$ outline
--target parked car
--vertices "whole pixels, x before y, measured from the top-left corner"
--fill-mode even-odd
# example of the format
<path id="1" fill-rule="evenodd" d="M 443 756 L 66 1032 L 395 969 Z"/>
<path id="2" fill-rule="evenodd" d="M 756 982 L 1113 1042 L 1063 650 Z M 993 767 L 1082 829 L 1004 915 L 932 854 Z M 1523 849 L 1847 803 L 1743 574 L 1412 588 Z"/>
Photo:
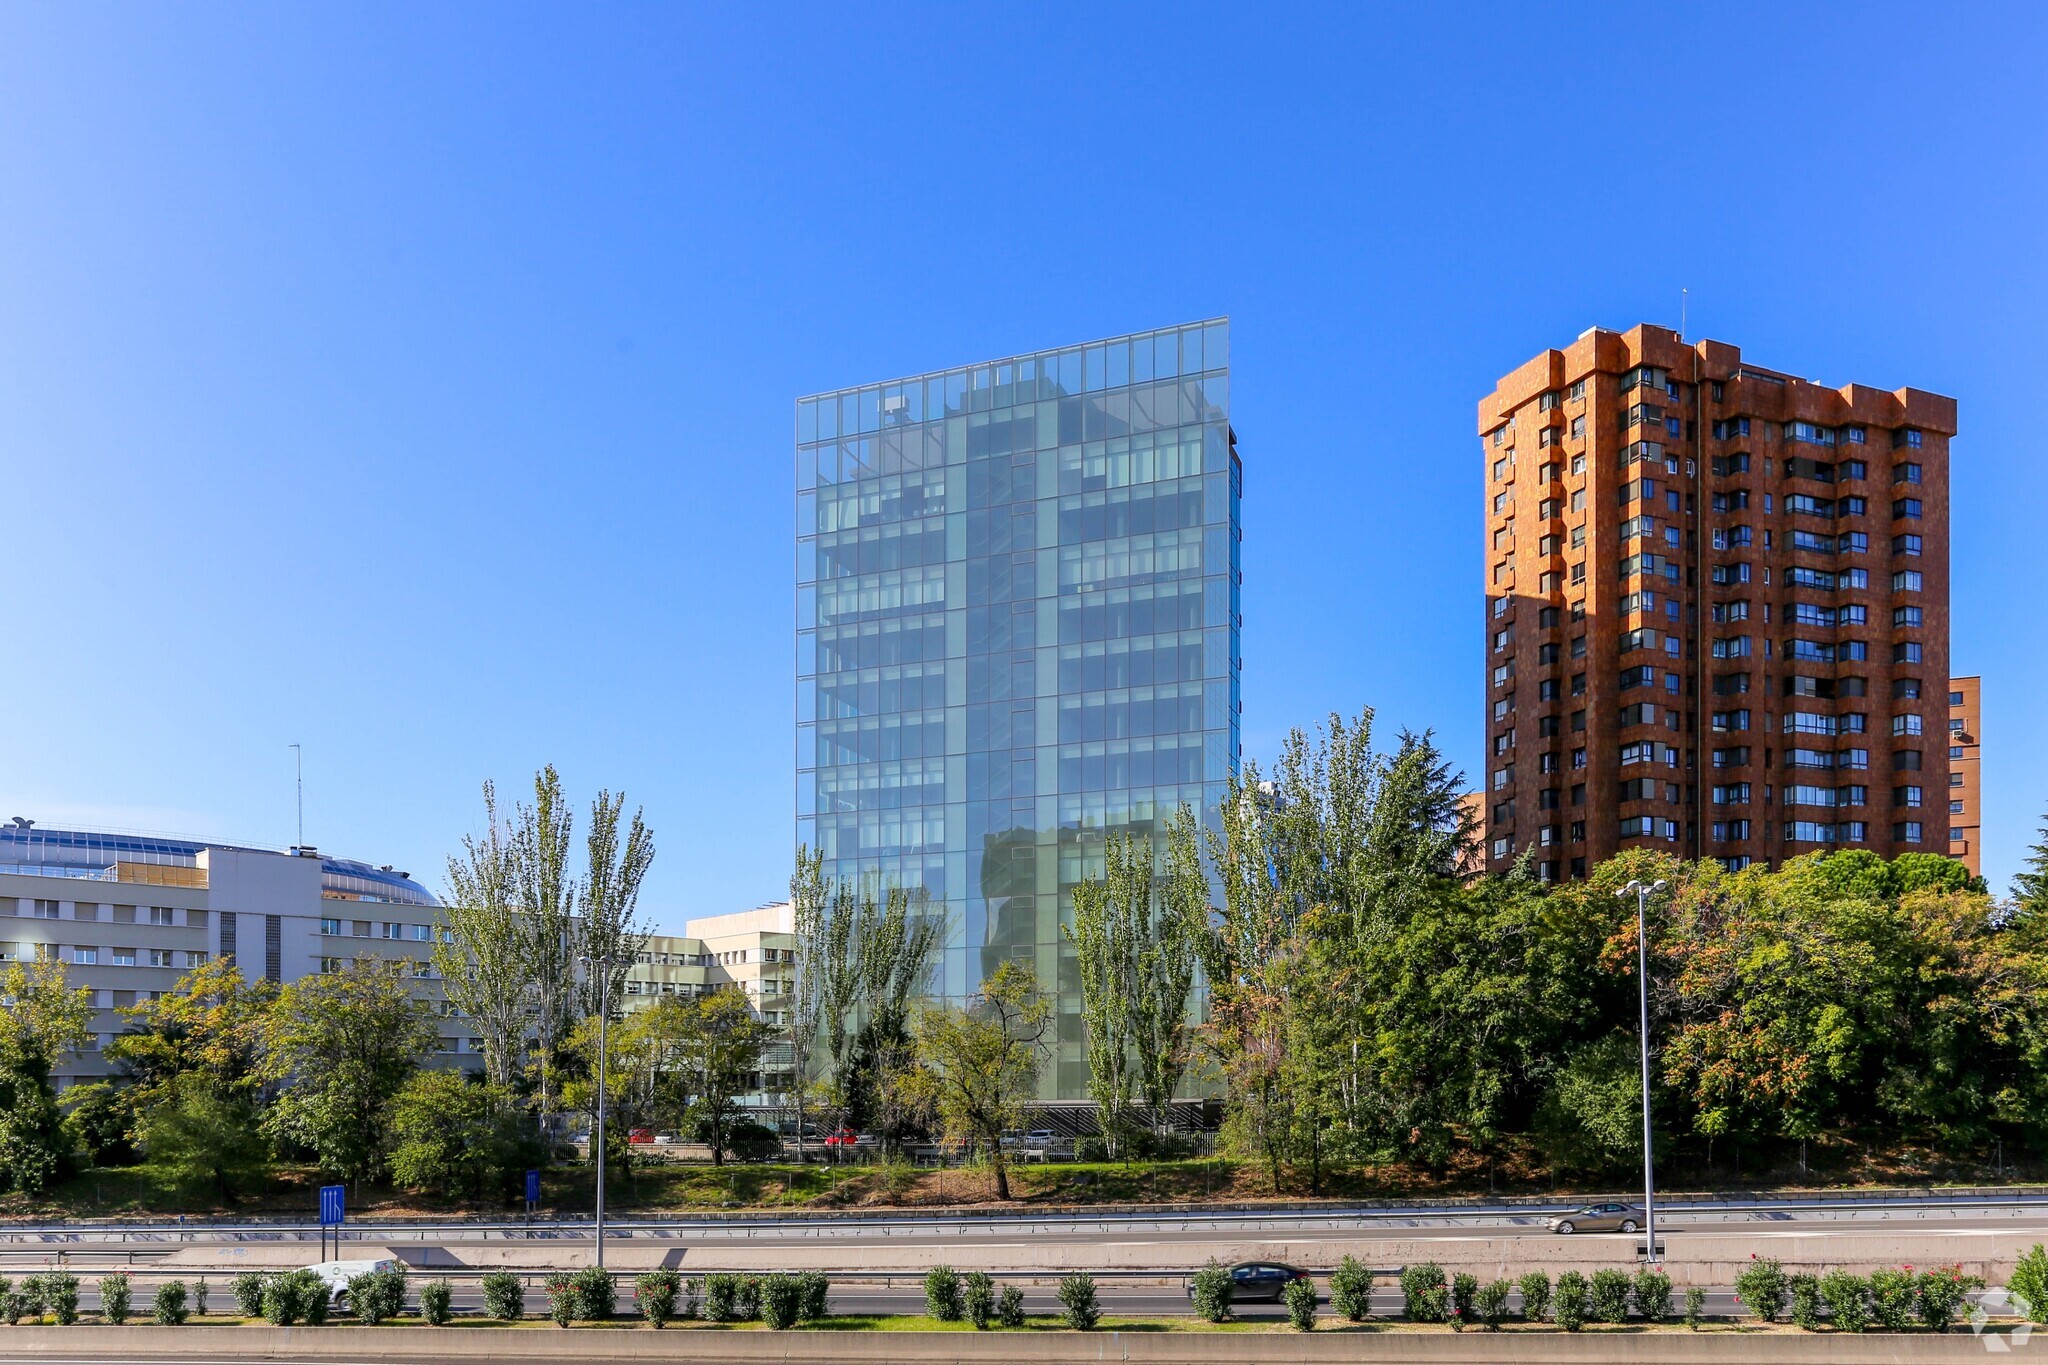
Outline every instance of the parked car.
<path id="1" fill-rule="evenodd" d="M 842 1128 L 826 1135 L 823 1144 L 829 1148 L 850 1149 L 864 1142 L 870 1140 L 850 1129 Z"/>
<path id="2" fill-rule="evenodd" d="M 1274 1262 L 1244 1262 L 1232 1266 L 1229 1271 L 1233 1284 L 1232 1301 L 1243 1302 L 1263 1299 L 1280 1302 L 1289 1284 L 1312 1279 L 1308 1271 L 1282 1263 Z M 1188 1290 L 1192 1297 L 1193 1288 L 1191 1283 Z"/>
<path id="3" fill-rule="evenodd" d="M 1644 1212 L 1640 1207 L 1622 1203 L 1601 1203 L 1587 1206 L 1577 1211 L 1552 1217 L 1546 1223 L 1553 1233 L 1568 1235 L 1578 1232 L 1611 1232 L 1634 1233 L 1644 1226 Z"/>
<path id="4" fill-rule="evenodd" d="M 628 1142 L 635 1145 L 654 1143 L 655 1137 L 651 1130 L 644 1128 L 636 1128 L 629 1131 Z"/>
<path id="5" fill-rule="evenodd" d="M 342 1304 L 348 1283 L 356 1276 L 398 1268 L 399 1262 L 393 1258 L 370 1260 L 343 1260 L 327 1261 L 304 1267 L 317 1275 L 326 1287 L 331 1301 L 337 1304 Z"/>

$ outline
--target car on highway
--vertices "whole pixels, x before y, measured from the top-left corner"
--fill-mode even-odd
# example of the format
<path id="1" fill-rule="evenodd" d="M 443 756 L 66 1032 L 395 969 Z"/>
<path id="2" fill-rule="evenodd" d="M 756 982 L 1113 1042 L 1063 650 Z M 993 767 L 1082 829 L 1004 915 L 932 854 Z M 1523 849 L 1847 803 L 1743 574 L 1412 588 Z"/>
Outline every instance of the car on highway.
<path id="1" fill-rule="evenodd" d="M 1249 1261 L 1230 1266 L 1233 1302 L 1240 1302 L 1264 1299 L 1278 1303 L 1291 1283 L 1312 1279 L 1308 1271 L 1283 1263 L 1268 1261 Z M 1192 1296 L 1194 1288 L 1190 1282 L 1188 1293 Z"/>
<path id="2" fill-rule="evenodd" d="M 384 1259 L 338 1260 L 321 1262 L 305 1267 L 316 1275 L 327 1289 L 331 1301 L 337 1305 L 342 1305 L 349 1281 L 357 1276 L 400 1268 L 396 1259 Z"/>
<path id="3" fill-rule="evenodd" d="M 1645 1216 L 1642 1208 L 1629 1204 L 1608 1202 L 1588 1205 L 1579 1210 L 1555 1216 L 1546 1221 L 1550 1232 L 1566 1235 L 1582 1232 L 1611 1232 L 1634 1233 L 1644 1226 Z"/>

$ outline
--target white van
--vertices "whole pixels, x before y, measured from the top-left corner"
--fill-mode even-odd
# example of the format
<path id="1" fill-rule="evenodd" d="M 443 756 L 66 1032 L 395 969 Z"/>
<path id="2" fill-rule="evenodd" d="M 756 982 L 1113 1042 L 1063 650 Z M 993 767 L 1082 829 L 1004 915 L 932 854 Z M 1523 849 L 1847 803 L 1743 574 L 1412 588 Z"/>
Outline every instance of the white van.
<path id="1" fill-rule="evenodd" d="M 327 1288 L 330 1300 L 337 1304 L 342 1303 L 348 1283 L 357 1276 L 400 1268 L 400 1262 L 392 1258 L 369 1260 L 341 1260 L 327 1261 L 304 1267 L 318 1276 Z"/>

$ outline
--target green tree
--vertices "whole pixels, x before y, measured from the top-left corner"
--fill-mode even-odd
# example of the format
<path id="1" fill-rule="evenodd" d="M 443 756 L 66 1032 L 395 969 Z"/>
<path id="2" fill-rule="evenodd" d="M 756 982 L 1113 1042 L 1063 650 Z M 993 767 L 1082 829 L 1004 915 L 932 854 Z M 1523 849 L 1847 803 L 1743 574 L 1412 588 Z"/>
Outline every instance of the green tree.
<path id="1" fill-rule="evenodd" d="M 469 1078 L 460 1072 L 428 1069 L 413 1073 L 393 1101 L 389 1121 L 391 1145 L 389 1168 L 393 1181 L 408 1188 L 479 1201 L 509 1189 L 519 1172 L 540 1154 L 520 1115 L 519 1103 L 507 1087 Z"/>
<path id="2" fill-rule="evenodd" d="M 160 1100 L 179 1099 L 187 1076 L 196 1078 L 196 1084 L 219 1095 L 253 1100 L 259 1088 L 264 1025 L 278 988 L 267 980 L 248 981 L 231 957 L 220 957 L 187 971 L 168 992 L 123 1010 L 129 1021 L 128 1031 L 110 1041 L 103 1054 L 133 1086 L 135 1108 L 144 1113 Z"/>
<path id="3" fill-rule="evenodd" d="M 159 1092 L 140 1120 L 139 1131 L 149 1165 L 162 1173 L 168 1182 L 187 1193 L 208 1192 L 225 1203 L 260 1185 L 268 1170 L 269 1149 L 260 1131 L 257 1113 L 247 1094 L 213 1085 L 203 1073 L 195 1071 L 178 1076 Z"/>
<path id="4" fill-rule="evenodd" d="M 323 1168 L 349 1181 L 373 1177 L 382 1168 L 392 1102 L 437 1040 L 430 1007 L 415 996 L 393 965 L 373 957 L 360 957 L 339 971 L 303 977 L 284 988 L 266 1020 L 265 1078 L 281 1088 L 263 1121 L 274 1138 L 309 1148 Z"/>
<path id="5" fill-rule="evenodd" d="M 684 1012 L 671 1063 L 679 1069 L 694 1100 L 702 1139 L 710 1147 L 714 1165 L 722 1164 L 735 1123 L 739 1120 L 738 1098 L 753 1086 L 769 1031 L 740 989 L 728 989 L 692 998 Z"/>
<path id="6" fill-rule="evenodd" d="M 806 1112 L 814 1100 L 817 1057 L 827 993 L 823 965 L 829 956 L 824 948 L 829 889 L 822 872 L 823 852 L 800 845 L 790 883 L 793 937 L 796 944 L 785 1017 L 792 1058 L 788 1094 L 797 1119 L 796 1143 L 799 1161 L 804 1159 L 809 1127 Z"/>
<path id="7" fill-rule="evenodd" d="M 31 964 L 13 963 L 0 978 L 0 1187 L 31 1194 L 40 1192 L 65 1172 L 71 1148 L 63 1128 L 51 1080 L 56 1064 L 67 1054 L 91 1040 L 92 991 L 67 987 L 63 965 L 53 958 L 40 958 Z"/>
<path id="8" fill-rule="evenodd" d="M 932 910 L 925 889 L 884 886 L 873 877 L 837 886 L 822 914 L 816 944 L 798 946 L 798 954 L 817 963 L 823 1051 L 829 1067 L 827 1078 L 845 1122 L 864 1129 L 900 1107 L 889 1103 L 894 1077 L 911 1064 L 910 1029 L 911 1001 L 927 987 L 934 953 L 945 932 L 944 916 Z M 891 1124 L 880 1135 L 893 1151 L 903 1135 Z"/>
<path id="9" fill-rule="evenodd" d="M 625 796 L 602 789 L 593 800 L 586 844 L 586 874 L 578 890 L 576 923 L 578 957 L 612 962 L 607 983 L 593 966 L 581 979 L 579 1001 L 581 1018 L 596 1015 L 602 998 L 617 1000 L 623 996 L 625 979 L 649 937 L 637 911 L 639 889 L 655 855 L 653 835 L 637 807 L 622 837 L 620 826 Z"/>
<path id="10" fill-rule="evenodd" d="M 528 928 L 519 903 L 519 867 L 515 853 L 516 832 L 501 819 L 492 782 L 483 783 L 485 825 L 482 835 L 465 835 L 461 854 L 448 858 L 443 928 L 433 948 L 432 961 L 443 982 L 444 996 L 468 1020 L 482 1044 L 487 1079 L 496 1086 L 512 1085 L 525 1058 L 534 994 L 534 964 L 528 952 Z"/>
<path id="11" fill-rule="evenodd" d="M 1066 934 L 1075 947 L 1082 988 L 1086 1054 L 1090 1068 L 1090 1090 L 1111 1155 L 1117 1155 L 1133 1098 L 1142 1098 L 1156 1126 L 1163 1124 L 1188 1059 L 1190 1028 L 1187 1009 L 1196 965 L 1196 937 L 1207 920 L 1207 890 L 1191 812 L 1183 805 L 1168 830 L 1164 875 L 1156 875 L 1150 838 L 1116 831 L 1105 842 L 1103 879 L 1086 878 L 1073 890 L 1074 916 Z"/>
<path id="12" fill-rule="evenodd" d="M 2011 890 L 2016 909 L 2025 917 L 2048 918 L 2048 817 L 2044 817 L 2039 841 L 2030 848 L 2021 872 L 2015 875 Z"/>
<path id="13" fill-rule="evenodd" d="M 534 1036 L 533 1068 L 537 1074 L 539 1110 L 544 1125 L 552 1125 L 558 1103 L 557 1063 L 577 1020 L 579 934 L 575 912 L 580 894 L 569 867 L 574 818 L 555 768 L 550 763 L 535 775 L 533 805 L 518 804 L 510 838 L 514 890 L 524 937 L 519 951 L 529 970 L 533 997 L 530 1021 Z"/>
<path id="14" fill-rule="evenodd" d="M 1018 1125 L 1025 1104 L 1034 1093 L 1052 1009 L 1028 967 L 1014 960 L 1002 963 L 965 1007 L 930 1004 L 918 1015 L 915 1031 L 916 1055 L 934 1081 L 933 1107 L 950 1142 L 978 1147 L 989 1163 L 1000 1199 L 1009 1200 L 1008 1158 L 1000 1140 L 1003 1132 Z"/>

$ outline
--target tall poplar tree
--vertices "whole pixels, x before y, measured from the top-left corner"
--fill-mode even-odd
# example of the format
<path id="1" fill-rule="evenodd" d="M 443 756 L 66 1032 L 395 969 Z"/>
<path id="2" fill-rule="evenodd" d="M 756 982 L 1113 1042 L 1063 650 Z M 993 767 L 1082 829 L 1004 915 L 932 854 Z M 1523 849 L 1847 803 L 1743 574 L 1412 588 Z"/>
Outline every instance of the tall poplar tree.
<path id="1" fill-rule="evenodd" d="M 636 909 L 640 886 L 655 854 L 653 837 L 637 807 L 622 841 L 619 830 L 625 795 L 602 790 L 592 802 L 590 829 L 586 839 L 587 869 L 577 900 L 577 956 L 611 961 L 608 984 L 594 968 L 580 975 L 580 1016 L 587 1018 L 597 1015 L 602 991 L 608 990 L 611 1001 L 622 999 L 625 979 L 649 937 Z"/>
<path id="2" fill-rule="evenodd" d="M 519 805 L 511 842 L 516 893 L 521 912 L 522 949 L 530 967 L 536 1013 L 533 1017 L 540 1112 L 544 1126 L 552 1123 L 559 1099 L 556 1071 L 560 1053 L 576 1021 L 578 937 L 575 916 L 579 888 L 568 870 L 574 819 L 553 764 L 535 774 L 533 805 Z"/>
<path id="3" fill-rule="evenodd" d="M 434 945 L 432 957 L 447 998 L 468 1020 L 482 1042 L 487 1078 L 495 1085 L 510 1086 L 524 1060 L 535 977 L 520 906 L 515 833 L 499 816 L 493 783 L 484 782 L 485 829 L 481 835 L 465 835 L 462 854 L 448 858 L 444 933 Z"/>

